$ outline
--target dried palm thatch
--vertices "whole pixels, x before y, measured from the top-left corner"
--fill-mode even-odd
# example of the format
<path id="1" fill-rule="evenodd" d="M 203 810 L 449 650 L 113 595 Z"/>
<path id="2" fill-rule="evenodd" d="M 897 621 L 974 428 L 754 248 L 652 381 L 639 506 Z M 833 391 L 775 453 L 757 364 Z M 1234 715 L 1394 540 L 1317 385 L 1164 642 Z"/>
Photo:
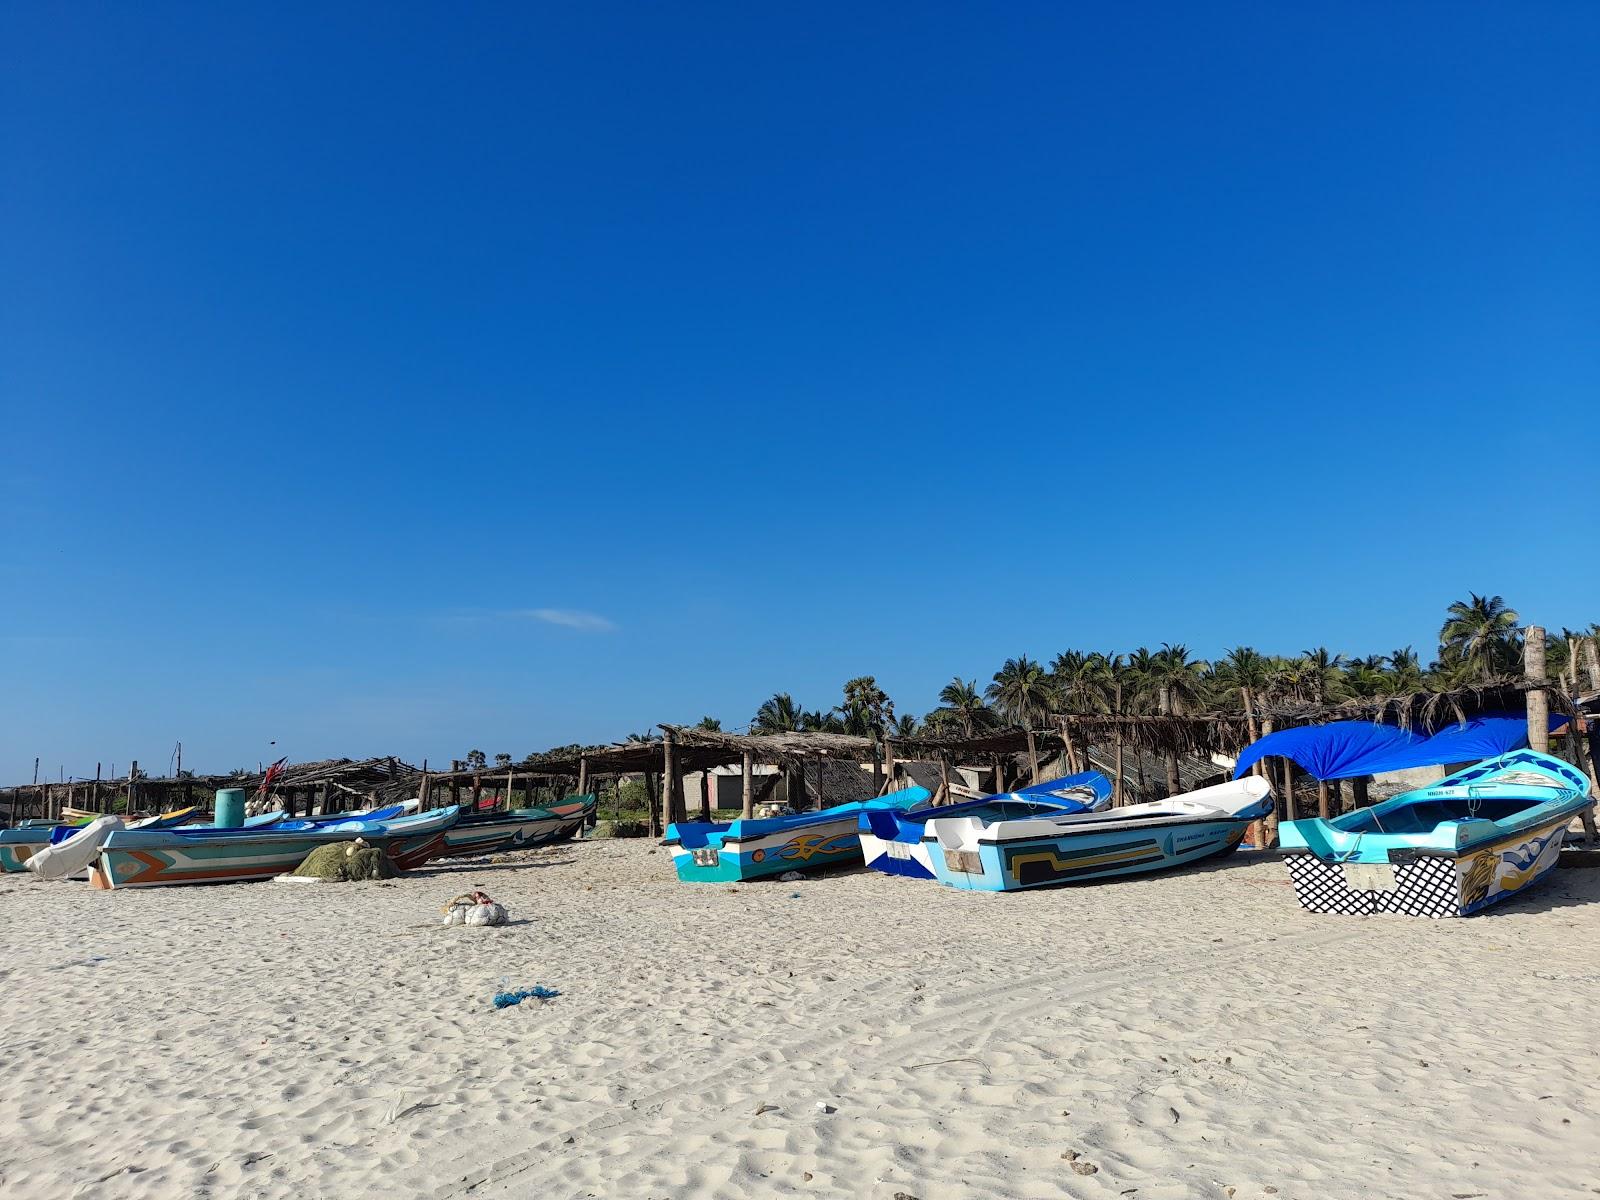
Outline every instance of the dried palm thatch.
<path id="1" fill-rule="evenodd" d="M 1331 705 L 1319 705 L 1265 702 L 1259 706 L 1261 717 L 1272 720 L 1278 728 L 1354 720 L 1399 726 L 1429 733 L 1485 715 L 1526 714 L 1528 693 L 1538 690 L 1545 691 L 1551 712 L 1576 715 L 1577 705 L 1558 685 L 1516 677 L 1501 677 L 1442 691 L 1421 691 L 1353 700 Z"/>

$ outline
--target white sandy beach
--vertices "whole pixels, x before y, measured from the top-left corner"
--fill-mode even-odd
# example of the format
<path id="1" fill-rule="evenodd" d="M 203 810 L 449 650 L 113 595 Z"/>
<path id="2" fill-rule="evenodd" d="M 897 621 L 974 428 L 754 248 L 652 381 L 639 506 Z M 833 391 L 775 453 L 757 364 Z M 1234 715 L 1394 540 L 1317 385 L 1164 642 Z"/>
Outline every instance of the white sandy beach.
<path id="1" fill-rule="evenodd" d="M 1600 1001 L 1600 871 L 1561 870 L 1532 894 L 1471 920 L 1343 919 L 1301 913 L 1279 862 L 1246 862 L 1138 880 L 1010 895 L 968 894 L 863 872 L 733 887 L 677 884 L 666 852 L 638 841 L 557 845 L 494 865 L 451 865 L 390 883 L 295 886 L 271 883 L 116 893 L 2 877 L 5 1072 L 0 1077 L 0 1183 L 7 1197 L 654 1197 L 719 1196 L 1277 1198 L 1600 1196 L 1600 1060 L 1592 1022 Z M 495 931 L 440 926 L 440 904 L 474 884 L 510 905 L 515 924 Z M 542 983 L 561 998 L 495 1011 L 493 992 Z"/>

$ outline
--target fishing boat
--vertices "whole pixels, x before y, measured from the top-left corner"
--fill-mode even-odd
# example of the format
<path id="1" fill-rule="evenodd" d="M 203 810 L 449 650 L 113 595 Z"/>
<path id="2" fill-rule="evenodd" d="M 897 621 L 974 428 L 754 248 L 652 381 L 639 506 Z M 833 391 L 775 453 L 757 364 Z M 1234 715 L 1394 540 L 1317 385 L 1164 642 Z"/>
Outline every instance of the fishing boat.
<path id="1" fill-rule="evenodd" d="M 481 811 L 465 813 L 445 834 L 446 845 L 440 857 L 464 857 L 527 849 L 568 840 L 581 828 L 595 810 L 597 797 L 591 794 L 573 796 L 559 804 L 505 811 Z"/>
<path id="2" fill-rule="evenodd" d="M 75 818 L 70 821 L 35 818 L 23 822 L 18 828 L 0 830 L 0 872 L 18 872 L 28 869 L 27 863 L 42 854 L 46 861 L 58 856 L 63 861 L 73 861 L 83 849 L 92 845 L 95 850 L 112 827 L 123 828 L 122 819 L 108 814 L 97 814 L 91 817 Z M 176 827 L 205 817 L 204 811 L 198 807 L 190 807 L 140 819 L 126 828 L 158 829 Z M 76 844 L 61 856 L 47 855 L 42 852 L 55 850 L 70 841 Z M 93 858 L 93 853 L 73 869 L 82 869 Z M 84 834 L 93 828 L 96 832 L 93 837 L 84 841 Z M 41 863 L 35 863 L 35 874 L 40 874 Z M 58 877 L 53 867 L 48 877 Z"/>
<path id="3" fill-rule="evenodd" d="M 859 826 L 860 814 L 877 809 L 907 809 L 930 800 L 929 790 L 913 786 L 867 801 L 848 803 L 821 810 L 757 819 L 738 819 L 729 823 L 686 822 L 669 824 L 663 844 L 670 849 L 679 879 L 686 882 L 722 882 L 747 880 L 794 871 L 805 871 L 862 860 Z"/>
<path id="4" fill-rule="evenodd" d="M 989 821 L 1030 816 L 1043 813 L 1096 811 L 1107 807 L 1112 793 L 1110 781 L 1101 773 L 1091 771 L 1041 783 L 1022 789 L 941 806 L 921 805 L 906 810 L 882 808 L 862 812 L 858 819 L 858 834 L 866 866 L 883 873 L 921 879 L 935 878 L 929 848 L 924 840 L 926 822 L 937 817 L 967 816 Z"/>
<path id="5" fill-rule="evenodd" d="M 1252 776 L 1154 802 L 1098 811 L 986 819 L 980 816 L 937 817 L 926 822 L 924 838 L 937 880 L 963 890 L 1005 891 L 1144 873 L 1188 864 L 1236 850 L 1250 822 L 1268 814 L 1272 804 L 1269 786 L 1260 777 Z"/>
<path id="6" fill-rule="evenodd" d="M 1299 903 L 1310 912 L 1356 914 L 1394 913 L 1438 918 L 1470 915 L 1527 889 L 1555 866 L 1569 822 L 1593 804 L 1586 775 L 1566 762 L 1531 750 L 1516 750 L 1468 767 L 1432 784 L 1334 818 L 1297 820 L 1280 825 L 1280 842 Z"/>
<path id="7" fill-rule="evenodd" d="M 36 852 L 50 845 L 51 835 L 55 825 L 26 825 L 14 828 L 0 829 L 0 872 L 19 872 L 25 870 L 26 861 Z"/>
<path id="8" fill-rule="evenodd" d="M 354 820 L 299 829 L 300 821 L 255 829 L 188 828 L 165 830 L 121 830 L 112 832 L 102 844 L 97 864 L 91 870 L 91 882 L 97 887 L 112 889 L 182 884 L 227 882 L 267 878 L 292 870 L 317 846 L 358 838 L 383 850 L 399 870 L 415 869 L 444 851 L 444 834 L 459 819 L 459 807 L 451 807 L 387 821 Z"/>

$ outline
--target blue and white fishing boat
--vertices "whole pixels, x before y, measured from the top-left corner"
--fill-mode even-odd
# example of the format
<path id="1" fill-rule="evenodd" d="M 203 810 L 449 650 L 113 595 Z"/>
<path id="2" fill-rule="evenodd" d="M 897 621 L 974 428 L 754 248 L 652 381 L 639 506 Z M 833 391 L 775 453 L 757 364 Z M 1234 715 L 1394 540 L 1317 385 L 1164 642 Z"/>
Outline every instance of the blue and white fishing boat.
<path id="1" fill-rule="evenodd" d="M 924 839 L 936 878 L 944 884 L 966 890 L 1004 891 L 1138 874 L 1192 863 L 1236 850 L 1250 822 L 1266 815 L 1272 808 L 1270 789 L 1263 779 L 1253 776 L 1159 801 L 1095 812 L 1055 813 L 991 820 L 977 816 L 937 817 L 926 822 Z"/>
<path id="2" fill-rule="evenodd" d="M 1104 810 L 1113 794 L 1110 782 L 1102 773 L 1090 771 L 1036 784 L 1024 789 L 940 806 L 922 805 L 909 809 L 873 809 L 862 812 L 858 819 L 858 834 L 866 866 L 884 873 L 920 879 L 935 878 L 929 845 L 924 841 L 925 823 L 933 818 L 972 817 L 989 822 L 1053 812 L 1069 813 Z"/>
<path id="3" fill-rule="evenodd" d="M 1530 750 L 1516 750 L 1461 770 L 1438 782 L 1328 820 L 1307 819 L 1284 823 L 1278 833 L 1300 905 L 1311 912 L 1358 914 L 1393 913 L 1437 918 L 1470 915 L 1528 888 L 1555 866 L 1569 822 L 1594 803 L 1585 774 L 1564 761 Z"/>
<path id="4" fill-rule="evenodd" d="M 847 803 L 830 808 L 769 818 L 739 819 L 729 823 L 686 822 L 669 825 L 663 844 L 670 849 L 679 879 L 688 882 L 722 882 L 747 880 L 794 871 L 803 871 L 860 861 L 863 852 L 857 826 L 862 813 L 878 809 L 907 809 L 931 799 L 926 788 L 911 787 L 867 801 Z"/>

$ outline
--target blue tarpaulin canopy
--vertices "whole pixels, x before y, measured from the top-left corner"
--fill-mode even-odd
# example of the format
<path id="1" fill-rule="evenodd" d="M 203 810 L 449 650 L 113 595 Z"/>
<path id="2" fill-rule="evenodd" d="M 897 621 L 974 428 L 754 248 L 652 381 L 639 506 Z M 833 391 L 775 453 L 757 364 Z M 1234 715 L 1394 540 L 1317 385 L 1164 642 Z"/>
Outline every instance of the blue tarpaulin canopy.
<path id="1" fill-rule="evenodd" d="M 1430 736 L 1399 728 L 1355 720 L 1289 729 L 1269 735 L 1253 743 L 1241 753 L 1233 776 L 1239 778 L 1264 756 L 1289 757 L 1318 780 L 1344 779 L 1420 766 L 1477 761 L 1528 746 L 1525 718 L 1506 715 L 1477 717 L 1461 725 L 1453 725 Z"/>

